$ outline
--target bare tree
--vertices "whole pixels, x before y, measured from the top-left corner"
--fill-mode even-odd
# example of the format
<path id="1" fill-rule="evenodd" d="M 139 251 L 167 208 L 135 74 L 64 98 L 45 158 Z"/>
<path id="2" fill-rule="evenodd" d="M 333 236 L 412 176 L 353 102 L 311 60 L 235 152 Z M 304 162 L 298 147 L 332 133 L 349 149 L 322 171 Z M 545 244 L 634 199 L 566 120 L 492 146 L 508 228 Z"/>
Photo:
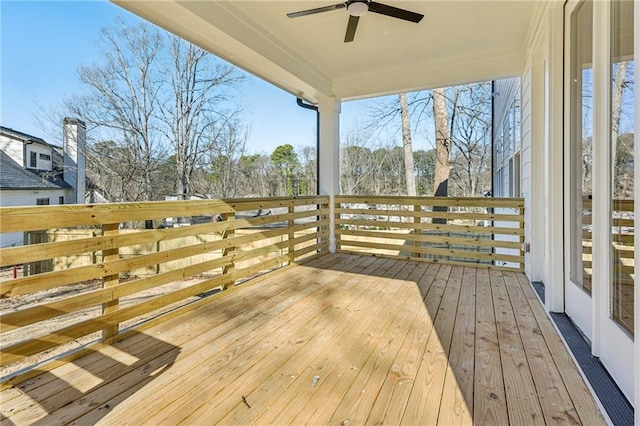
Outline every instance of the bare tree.
<path id="1" fill-rule="evenodd" d="M 238 118 L 232 118 L 214 126 L 209 126 L 204 135 L 206 141 L 204 145 L 206 147 L 204 156 L 206 167 L 203 168 L 206 183 L 197 185 L 194 192 L 200 192 L 203 197 L 213 196 L 222 198 L 235 197 L 243 195 L 240 180 L 241 176 L 239 163 L 244 154 L 248 134 L 248 130 Z"/>
<path id="2" fill-rule="evenodd" d="M 450 138 L 448 117 L 448 113 L 446 103 L 445 88 L 433 89 L 433 107 L 435 127 L 436 151 L 436 159 L 433 192 L 435 196 L 448 196 L 448 181 L 451 167 L 449 163 L 450 145 Z"/>
<path id="3" fill-rule="evenodd" d="M 491 86 L 487 82 L 453 87 L 454 96 L 450 99 L 451 105 L 450 136 L 451 140 L 450 155 L 451 172 L 450 176 L 449 189 L 453 189 L 459 196 L 477 196 L 482 189 L 488 185 L 490 177 L 491 119 Z"/>
<path id="4" fill-rule="evenodd" d="M 237 120 L 229 118 L 225 110 L 225 103 L 229 96 L 225 90 L 234 87 L 245 78 L 233 66 L 215 60 L 211 54 L 176 36 L 168 36 L 170 65 L 167 65 L 169 81 L 167 85 L 171 101 L 159 104 L 162 115 L 162 119 L 166 127 L 167 138 L 173 142 L 176 163 L 177 179 L 176 186 L 177 194 L 180 199 L 187 198 L 192 192 L 191 181 L 196 165 L 209 147 L 205 142 L 211 129 L 219 123 L 224 135 L 230 139 L 222 143 L 222 151 L 227 148 L 228 143 L 234 143 L 237 137 L 236 130 L 228 127 L 233 124 L 239 124 Z"/>
<path id="5" fill-rule="evenodd" d="M 400 112 L 402 123 L 402 135 L 404 154 L 406 188 L 407 196 L 416 196 L 416 188 L 412 142 L 411 133 L 410 116 L 406 93 L 404 93 L 399 94 Z"/>
<path id="6" fill-rule="evenodd" d="M 156 118 L 158 102 L 162 82 L 157 65 L 163 44 L 161 33 L 145 24 L 129 28 L 122 20 L 118 20 L 116 29 L 103 29 L 99 45 L 103 58 L 103 63 L 81 67 L 78 72 L 80 80 L 88 88 L 88 93 L 82 97 L 71 99 L 67 104 L 71 111 L 94 127 L 108 129 L 115 135 L 113 139 L 129 159 L 133 159 L 133 169 L 127 172 L 137 174 L 141 177 L 142 200 L 153 200 L 152 175 L 157 164 L 157 158 L 161 153 L 159 136 L 157 130 L 159 124 Z"/>

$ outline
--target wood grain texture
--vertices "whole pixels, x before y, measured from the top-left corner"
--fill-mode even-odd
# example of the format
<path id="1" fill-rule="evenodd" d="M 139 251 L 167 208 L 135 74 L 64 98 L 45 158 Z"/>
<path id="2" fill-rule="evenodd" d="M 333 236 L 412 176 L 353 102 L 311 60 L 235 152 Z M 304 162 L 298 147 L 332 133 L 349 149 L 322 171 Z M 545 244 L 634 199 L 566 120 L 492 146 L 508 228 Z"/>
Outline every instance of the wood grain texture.
<path id="1" fill-rule="evenodd" d="M 490 278 L 496 319 L 496 323 L 507 403 L 509 419 L 509 424 L 526 425 L 541 425 L 545 422 L 533 379 L 516 321 L 513 308 L 510 302 L 503 273 L 498 271 L 490 271 Z"/>
<path id="2" fill-rule="evenodd" d="M 112 345 L 97 345 L 88 355 L 36 375 L 1 392 L 3 422 L 9 424 L 311 424 L 512 424 L 517 425 L 570 423 L 604 425 L 594 401 L 523 274 L 337 253 L 282 269 L 234 287 Z M 288 261 L 286 252 L 278 261 Z"/>

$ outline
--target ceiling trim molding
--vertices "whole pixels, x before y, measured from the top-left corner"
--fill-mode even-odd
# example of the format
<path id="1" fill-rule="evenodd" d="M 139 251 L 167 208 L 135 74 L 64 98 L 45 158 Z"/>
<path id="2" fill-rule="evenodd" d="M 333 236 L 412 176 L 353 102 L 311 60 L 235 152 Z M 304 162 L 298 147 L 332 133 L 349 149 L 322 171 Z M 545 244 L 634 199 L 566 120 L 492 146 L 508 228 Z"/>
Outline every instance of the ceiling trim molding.
<path id="1" fill-rule="evenodd" d="M 467 56 L 455 58 L 449 58 L 436 62 L 425 61 L 408 66 L 386 68 L 335 80 L 333 90 L 336 95 L 344 100 L 353 100 L 419 90 L 431 89 L 456 85 L 497 79 L 522 75 L 524 71 L 525 63 L 525 47 L 506 52 L 490 55 L 485 52 L 474 57 Z M 471 75 L 468 70 L 475 70 Z"/>

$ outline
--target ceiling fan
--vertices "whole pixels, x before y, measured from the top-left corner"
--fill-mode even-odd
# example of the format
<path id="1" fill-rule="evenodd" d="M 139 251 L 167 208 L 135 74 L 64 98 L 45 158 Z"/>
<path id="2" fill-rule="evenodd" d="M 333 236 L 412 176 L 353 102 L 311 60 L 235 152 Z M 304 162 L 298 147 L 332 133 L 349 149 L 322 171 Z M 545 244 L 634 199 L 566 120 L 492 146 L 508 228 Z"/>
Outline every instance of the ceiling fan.
<path id="1" fill-rule="evenodd" d="M 353 42 L 356 30 L 360 17 L 368 12 L 372 12 L 415 23 L 419 23 L 424 15 L 372 1 L 366 0 L 348 0 L 348 1 L 328 6 L 295 12 L 286 14 L 290 18 L 294 18 L 304 16 L 346 8 L 349 14 L 349 19 L 345 36 L 344 42 Z"/>

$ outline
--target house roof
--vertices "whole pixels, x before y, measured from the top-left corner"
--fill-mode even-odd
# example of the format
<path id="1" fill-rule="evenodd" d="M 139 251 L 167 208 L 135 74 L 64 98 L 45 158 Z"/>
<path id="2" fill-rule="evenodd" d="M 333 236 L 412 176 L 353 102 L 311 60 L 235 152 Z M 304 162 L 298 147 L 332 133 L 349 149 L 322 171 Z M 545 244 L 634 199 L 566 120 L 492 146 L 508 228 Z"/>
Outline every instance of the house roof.
<path id="1" fill-rule="evenodd" d="M 33 142 L 48 146 L 55 148 L 59 148 L 58 146 L 51 144 L 47 142 L 42 138 L 27 134 L 4 126 L 0 126 L 0 134 L 4 135 L 8 137 L 26 142 Z"/>
<path id="2" fill-rule="evenodd" d="M 36 189 L 40 190 L 57 189 L 71 189 L 70 185 L 64 181 L 60 172 L 31 171 L 23 168 L 4 152 L 0 150 L 0 189 L 5 190 L 15 190 Z"/>
<path id="3" fill-rule="evenodd" d="M 111 0 L 127 9 L 297 96 L 313 102 L 322 96 L 333 96 L 345 100 L 467 83 L 521 75 L 525 66 L 526 48 L 542 12 L 551 1 L 521 0 L 453 0 L 412 1 L 380 0 L 385 4 L 424 14 L 422 21 L 416 24 L 370 12 L 360 17 L 354 42 L 343 43 L 349 15 L 345 8 L 289 19 L 287 13 L 335 4 L 337 0 L 273 1 L 195 1 L 169 0 L 158 2 Z"/>

